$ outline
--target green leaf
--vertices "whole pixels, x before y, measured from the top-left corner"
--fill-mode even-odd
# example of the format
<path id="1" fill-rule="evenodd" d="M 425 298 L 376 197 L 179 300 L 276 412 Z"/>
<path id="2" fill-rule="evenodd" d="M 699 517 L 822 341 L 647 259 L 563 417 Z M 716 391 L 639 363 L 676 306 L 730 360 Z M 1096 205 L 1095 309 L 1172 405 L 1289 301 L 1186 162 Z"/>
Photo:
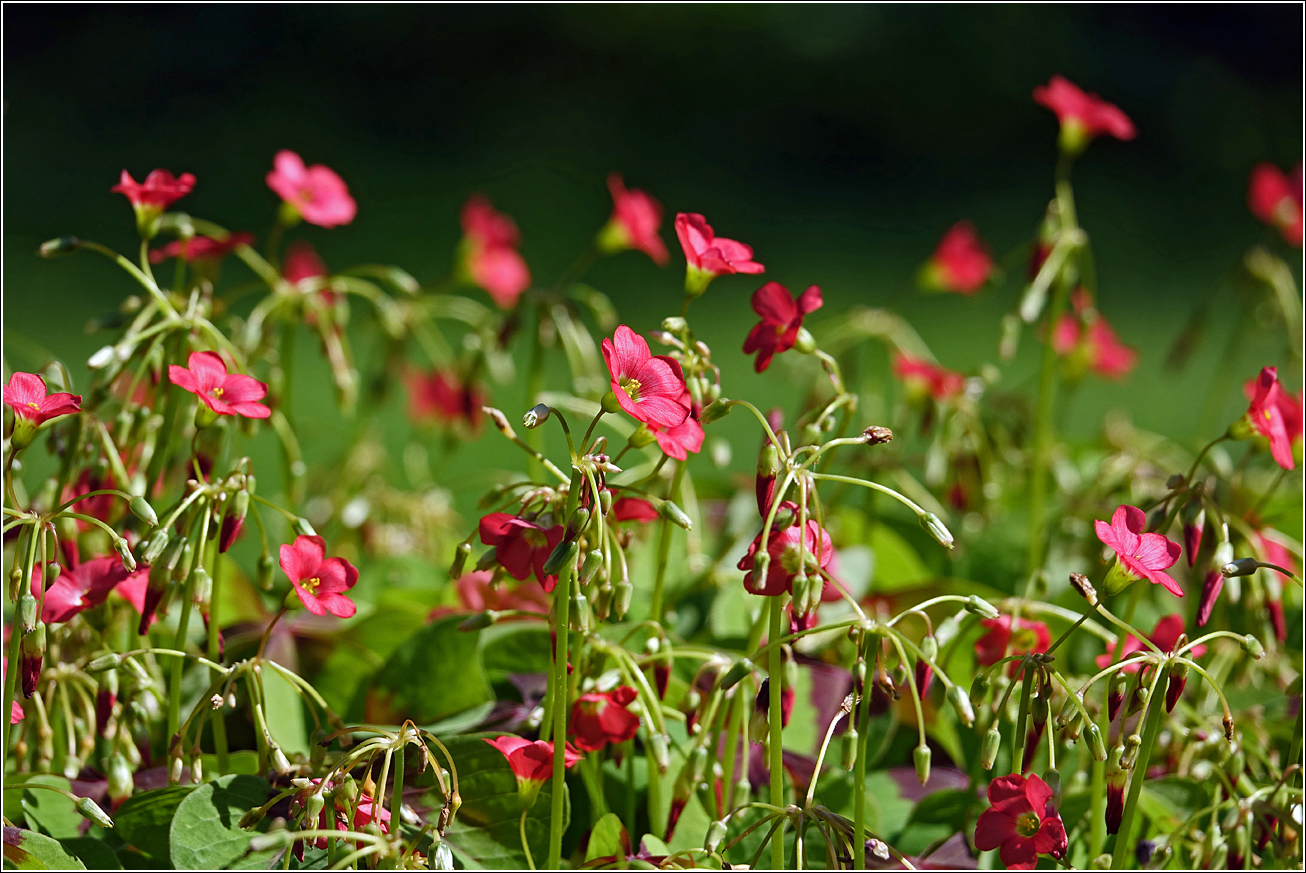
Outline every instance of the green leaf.
<path id="1" fill-rule="evenodd" d="M 365 694 L 376 672 L 403 642 L 422 627 L 429 608 L 419 609 L 413 604 L 392 603 L 396 598 L 387 597 L 385 603 L 378 606 L 378 611 L 341 632 L 338 641 L 315 678 L 314 683 L 330 707 L 349 721 L 362 720 Z"/>
<path id="2" fill-rule="evenodd" d="M 891 527 L 878 523 L 871 529 L 869 542 L 874 558 L 872 567 L 871 590 L 880 594 L 890 593 L 907 589 L 932 578 L 935 574 L 929 570 L 906 539 Z"/>
<path id="3" fill-rule="evenodd" d="M 518 796 L 516 779 L 503 755 L 484 740 L 497 734 L 482 734 L 448 738 L 445 743 L 454 759 L 463 803 L 446 834 L 446 840 L 462 860 L 491 869 L 524 869 L 526 865 L 519 829 L 522 808 Z M 550 779 L 543 787 L 526 817 L 526 831 L 532 855 L 538 866 L 547 860 L 553 784 Z M 560 827 L 565 831 L 570 818 L 570 803 L 567 797 Z"/>
<path id="4" fill-rule="evenodd" d="M 367 717 L 373 723 L 400 723 L 406 716 L 419 723 L 430 723 L 494 699 L 478 651 L 479 633 L 465 633 L 458 630 L 462 617 L 451 616 L 436 621 L 414 634 L 399 647 L 373 679 L 368 694 Z"/>
<path id="5" fill-rule="evenodd" d="M 489 681 L 496 683 L 506 681 L 508 674 L 515 673 L 547 672 L 551 659 L 551 640 L 549 628 L 542 623 L 509 622 L 494 625 L 480 633 L 482 661 Z"/>
<path id="6" fill-rule="evenodd" d="M 264 779 L 249 775 L 229 775 L 200 786 L 181 801 L 172 819 L 169 836 L 171 861 L 177 869 L 217 869 L 227 867 L 242 859 L 241 867 L 256 865 L 265 867 L 277 853 L 274 849 L 245 858 L 252 833 L 238 827 L 239 820 L 246 812 L 263 804 L 269 798 L 270 788 Z"/>
<path id="7" fill-rule="evenodd" d="M 268 728 L 273 738 L 285 753 L 308 755 L 309 749 L 303 699 L 291 683 L 274 670 L 263 668 L 264 708 Z"/>
<path id="8" fill-rule="evenodd" d="M 227 773 L 222 773 L 218 768 L 216 755 L 207 753 L 202 756 L 204 773 L 208 774 L 223 775 L 257 775 L 259 771 L 258 758 L 257 752 L 250 750 L 242 750 L 229 753 Z"/>
<path id="9" fill-rule="evenodd" d="M 172 786 L 139 793 L 126 800 L 118 809 L 114 816 L 116 833 L 123 840 L 153 859 L 164 862 L 170 861 L 169 841 L 170 824 L 179 806 L 186 797 L 197 789 L 193 786 Z"/>
<path id="10" fill-rule="evenodd" d="M 1210 792 L 1207 786 L 1193 780 L 1179 777 L 1164 777 L 1145 781 L 1139 797 L 1139 809 L 1144 815 L 1168 829 L 1176 827 L 1189 817 L 1193 812 L 1206 806 L 1210 801 Z"/>
<path id="11" fill-rule="evenodd" d="M 5 791 L 7 808 L 14 802 L 13 797 L 18 797 L 27 826 L 57 839 L 80 836 L 80 826 L 85 819 L 77 812 L 74 803 L 62 794 L 41 789 L 10 788 Z M 70 790 L 70 783 L 65 777 L 53 775 L 35 775 L 22 778 L 23 782 L 51 785 L 66 790 Z"/>
<path id="12" fill-rule="evenodd" d="M 946 789 L 930 794 L 917 803 L 912 812 L 909 824 L 945 824 L 954 826 L 954 830 L 961 830 L 967 811 L 975 799 L 973 794 L 964 790 Z"/>
<path id="13" fill-rule="evenodd" d="M 591 831 L 585 859 L 587 863 L 597 858 L 615 856 L 618 860 L 618 868 L 624 869 L 626 857 L 626 846 L 628 839 L 625 828 L 620 819 L 615 813 L 608 813 L 601 818 Z"/>
<path id="14" fill-rule="evenodd" d="M 35 870 L 84 870 L 87 868 L 77 858 L 67 853 L 57 840 L 30 830 L 5 827 L 3 831 L 3 854 L 6 869 Z"/>
<path id="15" fill-rule="evenodd" d="M 116 853 L 103 840 L 92 837 L 78 837 L 76 838 L 59 840 L 64 850 L 76 857 L 90 870 L 122 869 L 122 865 Z"/>

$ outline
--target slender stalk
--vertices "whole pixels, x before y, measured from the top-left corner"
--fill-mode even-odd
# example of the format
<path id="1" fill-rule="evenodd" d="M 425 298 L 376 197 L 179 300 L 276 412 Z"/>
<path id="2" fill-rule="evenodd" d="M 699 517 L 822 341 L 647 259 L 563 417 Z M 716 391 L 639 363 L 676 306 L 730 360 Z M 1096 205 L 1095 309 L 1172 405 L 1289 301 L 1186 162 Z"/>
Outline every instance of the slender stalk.
<path id="1" fill-rule="evenodd" d="M 1021 774 L 1027 722 L 1029 714 L 1031 693 L 1035 671 L 1026 663 L 1023 672 L 1023 677 L 1016 729 L 1013 734 L 1012 774 Z"/>
<path id="2" fill-rule="evenodd" d="M 858 733 L 858 745 L 854 767 L 854 838 L 853 855 L 854 869 L 862 870 L 866 867 L 865 850 L 866 833 L 865 822 L 865 789 L 867 749 L 865 740 L 866 725 L 869 709 L 870 695 L 864 683 L 860 691 L 860 698 L 857 704 L 855 723 Z"/>
<path id="3" fill-rule="evenodd" d="M 527 861 L 528 869 L 533 871 L 537 869 L 533 860 L 526 833 L 526 820 L 528 812 L 528 808 L 523 808 L 521 814 L 519 825 L 519 830 L 522 847 Z"/>
<path id="4" fill-rule="evenodd" d="M 200 535 L 195 545 L 195 550 L 182 587 L 182 610 L 173 646 L 175 650 L 184 651 L 186 642 L 193 601 L 192 593 L 195 569 L 202 563 L 202 556 L 207 543 L 209 522 L 209 514 L 206 510 L 202 515 Z M 170 672 L 167 717 L 167 735 L 169 744 L 177 732 L 179 721 L 182 672 L 184 659 L 179 658 L 173 661 Z"/>
<path id="5" fill-rule="evenodd" d="M 1162 673 L 1158 670 L 1151 686 L 1145 715 L 1143 721 L 1142 742 L 1138 750 L 1138 755 L 1129 777 L 1129 787 L 1112 856 L 1112 869 L 1126 869 L 1132 866 L 1134 820 L 1143 783 L 1146 779 L 1147 766 L 1160 726 L 1163 708 L 1156 695 Z"/>
<path id="6" fill-rule="evenodd" d="M 12 711 L 17 689 L 17 680 L 20 672 L 21 642 L 23 634 L 20 628 L 15 627 L 10 637 L 9 668 L 5 673 L 3 711 L 6 717 L 0 720 L 3 721 L 3 748 L 0 748 L 0 765 L 8 758 L 11 729 L 9 715 Z M 25 590 L 30 590 L 33 569 L 36 559 L 36 549 L 40 532 L 35 526 L 28 534 L 28 547 L 19 595 Z"/>
<path id="7" fill-rule="evenodd" d="M 659 548 L 659 555 L 649 615 L 652 621 L 662 624 L 664 601 L 664 586 L 665 574 L 670 552 L 671 538 L 671 523 L 665 516 L 661 521 Z M 682 461 L 677 464 L 668 497 L 673 502 L 677 500 L 684 474 L 686 463 Z"/>
<path id="8" fill-rule="evenodd" d="M 772 805 L 780 808 L 784 807 L 782 731 L 782 707 L 783 669 L 782 650 L 776 646 L 769 654 L 768 662 L 769 684 L 769 766 L 770 800 Z M 771 849 L 772 869 L 779 870 L 784 868 L 784 818 L 781 818 L 771 837 Z M 782 634 L 782 623 L 784 612 L 779 597 L 771 597 L 770 602 L 770 637 L 777 640 Z"/>
<path id="9" fill-rule="evenodd" d="M 552 675 L 553 730 L 552 735 L 554 744 L 550 825 L 550 841 L 547 866 L 550 870 L 560 868 L 565 792 L 565 760 L 567 705 L 567 678 L 569 603 L 574 569 L 570 563 L 561 570 L 554 596 L 557 604 L 556 637 Z"/>

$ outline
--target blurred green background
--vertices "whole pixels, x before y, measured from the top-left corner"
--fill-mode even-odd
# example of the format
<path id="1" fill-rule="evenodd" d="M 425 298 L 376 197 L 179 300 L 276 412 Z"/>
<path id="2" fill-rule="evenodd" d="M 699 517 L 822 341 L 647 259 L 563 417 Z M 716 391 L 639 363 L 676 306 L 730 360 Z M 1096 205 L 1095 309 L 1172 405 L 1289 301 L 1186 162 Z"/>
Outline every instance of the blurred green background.
<path id="1" fill-rule="evenodd" d="M 1090 382 L 1080 392 L 1064 426 L 1081 437 L 1095 435 L 1108 408 L 1127 407 L 1136 423 L 1197 445 L 1243 405 L 1236 385 L 1263 364 L 1286 364 L 1282 335 L 1242 346 L 1218 409 L 1198 428 L 1234 309 L 1226 286 L 1199 352 L 1182 373 L 1161 366 L 1194 303 L 1233 274 L 1245 250 L 1260 241 L 1297 260 L 1245 207 L 1246 175 L 1262 159 L 1287 167 L 1300 160 L 1302 136 L 1302 9 L 1297 6 L 395 6 L 12 6 L 5 6 L 4 333 L 9 366 L 34 369 L 56 354 L 74 366 L 108 339 L 85 334 L 84 324 L 136 290 L 125 274 L 93 255 L 43 262 L 33 255 L 40 241 L 68 232 L 133 251 L 134 228 L 126 201 L 108 190 L 124 167 L 139 178 L 156 166 L 196 173 L 197 190 L 179 206 L 230 227 L 266 235 L 277 202 L 262 180 L 276 149 L 290 148 L 340 171 L 359 203 L 358 220 L 342 229 L 299 228 L 336 268 L 360 262 L 395 262 L 427 282 L 446 273 L 458 233 L 457 208 L 477 190 L 518 220 L 536 280 L 547 284 L 565 268 L 609 215 L 605 176 L 614 169 L 664 203 L 673 263 L 663 271 L 637 253 L 604 260 L 586 279 L 613 298 L 625 322 L 645 331 L 679 307 L 683 263 L 669 225 L 675 211 L 702 211 L 720 234 L 750 243 L 772 278 L 794 288 L 821 284 L 830 318 L 854 304 L 891 307 L 909 319 L 948 367 L 969 371 L 995 358 L 999 319 L 1019 295 L 1024 250 L 1051 194 L 1057 122 L 1029 93 L 1056 72 L 1121 106 L 1140 130 L 1135 142 L 1097 141 L 1074 169 L 1081 222 L 1094 241 L 1103 313 L 1142 355 L 1138 369 L 1125 384 Z M 694 306 L 695 328 L 727 369 L 727 393 L 768 406 L 797 396 L 787 367 L 815 368 L 814 361 L 786 355 L 766 377 L 754 377 L 738 347 L 754 319 L 746 301 L 757 282 L 730 276 Z M 1007 283 L 971 299 L 918 293 L 912 278 L 947 226 L 969 218 L 1009 266 Z M 1038 349 L 1027 335 L 1001 386 L 1029 388 Z M 330 397 L 324 369 L 300 375 L 305 389 Z M 495 399 L 514 415 L 522 387 L 495 386 Z M 473 458 L 501 460 L 502 445 L 492 433 Z M 751 436 L 736 445 L 736 467 L 751 468 Z M 226 281 L 249 278 L 233 260 Z M 724 432 L 750 432 L 732 417 Z"/>

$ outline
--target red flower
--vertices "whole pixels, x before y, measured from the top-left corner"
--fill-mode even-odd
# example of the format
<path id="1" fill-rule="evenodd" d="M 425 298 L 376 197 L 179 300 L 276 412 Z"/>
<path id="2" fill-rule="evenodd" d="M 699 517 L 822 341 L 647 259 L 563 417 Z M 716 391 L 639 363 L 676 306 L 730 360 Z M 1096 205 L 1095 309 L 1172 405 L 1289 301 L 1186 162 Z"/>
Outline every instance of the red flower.
<path id="1" fill-rule="evenodd" d="M 488 610 L 529 612 L 544 615 L 548 614 L 550 607 L 549 599 L 540 587 L 527 585 L 490 585 L 494 575 L 491 571 L 473 571 L 462 576 L 455 585 L 460 602 L 465 609 L 475 612 Z"/>
<path id="2" fill-rule="evenodd" d="M 1050 634 L 1046 623 L 1017 618 L 1014 632 L 1012 627 L 1013 619 L 1008 615 L 1002 615 L 994 619 L 981 619 L 981 624 L 989 630 L 978 640 L 975 647 L 978 663 L 982 666 L 991 666 L 1006 657 L 1046 652 L 1050 644 Z M 1013 678 L 1020 669 L 1020 662 L 1014 661 L 1009 664 L 1008 671 Z"/>
<path id="3" fill-rule="evenodd" d="M 512 308 L 525 290 L 530 286 L 531 278 L 527 265 L 516 249 L 521 240 L 515 223 L 510 217 L 496 211 L 485 197 L 476 194 L 465 203 L 460 216 L 464 237 L 464 268 L 471 282 L 488 292 L 502 310 Z"/>
<path id="4" fill-rule="evenodd" d="M 281 150 L 274 156 L 274 170 L 266 176 L 267 185 L 276 193 L 308 223 L 323 227 L 330 228 L 351 223 L 356 215 L 356 204 L 340 176 L 323 164 L 307 166 L 298 154 L 289 150 Z"/>
<path id="5" fill-rule="evenodd" d="M 165 209 L 172 203 L 190 193 L 195 185 L 195 176 L 189 173 L 184 173 L 179 177 L 174 177 L 172 173 L 165 169 L 156 169 L 150 172 L 142 183 L 137 183 L 125 168 L 121 173 L 119 183 L 111 188 L 111 192 L 124 194 L 138 212 L 143 209 L 157 214 Z"/>
<path id="6" fill-rule="evenodd" d="M 636 249 L 645 253 L 659 265 L 665 265 L 669 258 L 667 249 L 658 232 L 662 216 L 662 206 L 643 190 L 627 190 L 619 174 L 613 173 L 608 177 L 607 184 L 614 202 L 614 210 L 608 224 L 600 235 L 600 247 L 613 252 L 629 249 Z"/>
<path id="7" fill-rule="evenodd" d="M 34 436 L 37 428 L 52 418 L 80 411 L 81 396 L 65 392 L 47 394 L 47 387 L 43 378 L 34 374 L 23 372 L 14 372 L 9 381 L 0 391 L 4 403 L 12 407 L 15 415 L 13 436 L 15 444 L 20 447 L 26 446 Z"/>
<path id="8" fill-rule="evenodd" d="M 1064 312 L 1052 333 L 1052 342 L 1055 352 L 1062 357 L 1073 355 L 1095 373 L 1106 379 L 1119 380 L 1131 372 L 1137 360 L 1138 352 L 1120 343 L 1116 333 L 1099 314 L 1085 329 L 1079 316 Z"/>
<path id="9" fill-rule="evenodd" d="M 759 373 L 766 370 L 774 355 L 793 348 L 798 338 L 804 317 L 822 306 L 822 296 L 818 286 L 810 286 L 795 300 L 786 287 L 776 282 L 767 282 L 753 294 L 751 304 L 761 321 L 750 330 L 743 347 L 745 354 L 757 353 L 754 370 Z"/>
<path id="10" fill-rule="evenodd" d="M 636 699 L 637 693 L 633 687 L 621 686 L 607 693 L 594 692 L 581 695 L 573 706 L 571 714 L 571 726 L 575 747 L 583 751 L 598 751 L 607 744 L 625 742 L 633 738 L 639 726 L 639 717 L 626 708 Z"/>
<path id="11" fill-rule="evenodd" d="M 752 260 L 753 254 L 751 247 L 733 240 L 717 237 L 702 215 L 691 213 L 679 213 L 674 222 L 676 233 L 687 259 L 686 291 L 695 297 L 703 292 L 710 281 L 717 276 L 739 273 L 759 274 L 765 271 L 763 265 Z"/>
<path id="12" fill-rule="evenodd" d="M 1178 560 L 1182 550 L 1180 545 L 1157 533 L 1145 533 L 1146 515 L 1141 509 L 1126 505 L 1117 508 L 1109 524 L 1101 520 L 1095 521 L 1095 530 L 1102 543 L 1115 551 L 1117 559 L 1108 575 L 1106 586 L 1108 593 L 1116 594 L 1133 581 L 1144 578 L 1155 584 L 1161 585 L 1177 597 L 1183 597 L 1183 590 L 1173 578 L 1164 572 Z"/>
<path id="13" fill-rule="evenodd" d="M 961 374 L 950 371 L 922 359 L 918 359 L 903 351 L 896 350 L 893 357 L 893 370 L 896 377 L 904 383 L 910 393 L 918 395 L 928 395 L 941 403 L 958 397 L 965 389 L 965 377 Z"/>
<path id="14" fill-rule="evenodd" d="M 309 279 L 325 277 L 329 275 L 327 268 L 311 243 L 304 240 L 298 240 L 290 245 L 286 251 L 282 268 L 283 277 L 292 284 L 298 284 Z"/>
<path id="15" fill-rule="evenodd" d="M 1084 92 L 1064 78 L 1058 75 L 1052 77 L 1048 85 L 1035 88 L 1033 94 L 1035 102 L 1050 109 L 1056 114 L 1061 125 L 1062 146 L 1068 151 L 1077 152 L 1086 146 L 1088 141 L 1097 136 L 1107 134 L 1123 141 L 1134 139 L 1136 132 L 1133 123 L 1119 108 L 1094 94 Z"/>
<path id="16" fill-rule="evenodd" d="M 530 741 L 510 734 L 493 739 L 484 740 L 504 755 L 517 780 L 519 796 L 527 807 L 532 805 L 542 785 L 551 778 L 553 769 L 554 742 Z M 568 743 L 564 748 L 564 766 L 570 768 L 583 757 Z"/>
<path id="17" fill-rule="evenodd" d="M 415 421 L 439 420 L 452 422 L 463 420 L 474 430 L 480 427 L 483 416 L 482 408 L 487 399 L 476 386 L 465 384 L 450 370 L 424 372 L 410 371 L 404 376 L 409 395 L 409 417 Z"/>
<path id="18" fill-rule="evenodd" d="M 656 507 L 648 501 L 640 498 L 626 497 L 615 501 L 612 512 L 613 518 L 617 521 L 634 521 L 645 523 L 658 519 L 660 515 Z"/>
<path id="19" fill-rule="evenodd" d="M 1277 378 L 1277 367 L 1264 367 L 1254 382 L 1247 383 L 1244 390 L 1248 393 L 1251 402 L 1244 420 L 1255 432 L 1268 439 L 1273 459 L 1284 469 L 1291 470 L 1295 468 L 1294 453 L 1294 443 L 1302 437 L 1302 405 L 1300 392 L 1296 397 L 1284 392 Z"/>
<path id="20" fill-rule="evenodd" d="M 110 555 L 93 558 L 61 573 L 57 581 L 46 590 L 41 619 L 47 623 L 67 622 L 76 614 L 104 603 L 114 589 L 129 579 L 148 579 L 149 567 L 144 567 L 133 573 L 126 570 L 118 556 Z M 34 587 L 40 584 L 34 577 Z"/>
<path id="21" fill-rule="evenodd" d="M 806 527 L 806 537 L 804 541 L 798 525 L 793 525 L 780 532 L 772 532 L 766 547 L 770 557 L 766 578 L 759 581 L 754 571 L 756 551 L 761 547 L 762 533 L 758 534 L 737 567 L 747 573 L 744 580 L 745 588 L 752 593 L 765 596 L 776 596 L 791 590 L 792 583 L 801 568 L 810 576 L 818 576 L 829 564 L 835 553 L 830 536 L 814 519 L 808 519 Z M 797 512 L 797 507 L 787 500 L 782 506 Z M 804 566 L 800 566 L 800 552 L 803 559 Z"/>
<path id="22" fill-rule="evenodd" d="M 256 240 L 252 233 L 245 232 L 230 233 L 224 241 L 205 236 L 198 236 L 174 240 L 161 247 L 150 251 L 149 256 L 150 263 L 159 264 L 170 258 L 179 257 L 188 262 L 205 261 L 218 261 L 225 257 L 241 245 L 250 245 Z"/>
<path id="23" fill-rule="evenodd" d="M 1248 206 L 1255 217 L 1279 230 L 1285 241 L 1296 247 L 1303 247 L 1303 200 L 1302 163 L 1298 164 L 1291 179 L 1271 163 L 1260 163 L 1251 171 L 1248 193 Z"/>
<path id="24" fill-rule="evenodd" d="M 270 408 L 258 402 L 267 394 L 267 385 L 251 377 L 241 374 L 229 374 L 226 365 L 217 353 L 204 351 L 191 353 L 188 360 L 189 369 L 174 365 L 169 365 L 169 378 L 172 383 L 196 395 L 214 412 L 220 415 L 237 415 L 259 419 L 271 416 Z"/>
<path id="25" fill-rule="evenodd" d="M 993 273 L 994 265 L 989 247 L 979 237 L 973 224 L 968 221 L 960 221 L 952 226 L 943 236 L 931 258 L 921 272 L 920 280 L 923 286 L 931 290 L 953 292 L 972 296 L 985 285 Z"/>
<path id="26" fill-rule="evenodd" d="M 519 581 L 527 580 L 533 573 L 546 592 L 551 592 L 556 584 L 556 577 L 544 574 L 544 565 L 552 551 L 561 541 L 565 532 L 563 526 L 556 525 L 546 530 L 536 523 L 499 511 L 486 516 L 480 520 L 479 527 L 480 538 L 485 545 L 495 547 L 496 560 L 511 576 Z"/>
<path id="27" fill-rule="evenodd" d="M 1183 617 L 1178 614 L 1171 614 L 1161 618 L 1148 638 L 1160 651 L 1168 653 L 1174 650 L 1179 639 L 1186 629 Z M 1095 662 L 1100 669 L 1105 669 L 1117 660 L 1123 660 L 1136 653 L 1150 650 L 1131 634 L 1127 633 L 1122 654 L 1119 659 L 1114 658 L 1115 642 L 1106 643 L 1106 653 L 1095 657 Z M 1196 645 L 1188 653 L 1189 658 L 1200 658 L 1206 651 L 1205 645 Z M 1131 663 L 1122 668 L 1125 673 L 1136 673 L 1140 667 L 1139 663 Z"/>
<path id="28" fill-rule="evenodd" d="M 1009 869 L 1035 869 L 1038 854 L 1048 854 L 1060 858 L 1068 846 L 1067 834 L 1059 814 L 1051 804 L 1053 790 L 1037 775 L 1023 776 L 1015 774 L 993 780 L 988 787 L 988 796 L 992 806 L 981 814 L 976 826 L 975 845 L 981 851 L 999 849 L 1001 863 Z"/>
<path id="29" fill-rule="evenodd" d="M 319 616 L 329 613 L 341 618 L 349 618 L 356 613 L 356 605 L 344 594 L 358 582 L 358 571 L 348 560 L 338 557 L 326 558 L 324 541 L 320 536 L 301 535 L 291 544 L 283 544 L 280 548 L 280 566 L 292 583 L 297 595 L 309 612 Z"/>
<path id="30" fill-rule="evenodd" d="M 653 356 L 646 341 L 626 325 L 617 327 L 613 340 L 605 339 L 601 343 L 603 356 L 611 375 L 611 387 L 622 409 L 633 417 L 654 427 L 673 428 L 683 424 L 691 410 L 679 400 L 687 389 L 680 363 L 666 355 Z"/>
<path id="31" fill-rule="evenodd" d="M 128 602 L 142 618 L 138 626 L 138 634 L 143 635 L 158 618 L 156 611 L 164 592 L 159 592 L 150 599 L 154 602 L 147 604 L 149 593 L 149 580 L 148 567 L 145 572 L 138 572 L 129 576 L 114 589 L 116 593 Z"/>

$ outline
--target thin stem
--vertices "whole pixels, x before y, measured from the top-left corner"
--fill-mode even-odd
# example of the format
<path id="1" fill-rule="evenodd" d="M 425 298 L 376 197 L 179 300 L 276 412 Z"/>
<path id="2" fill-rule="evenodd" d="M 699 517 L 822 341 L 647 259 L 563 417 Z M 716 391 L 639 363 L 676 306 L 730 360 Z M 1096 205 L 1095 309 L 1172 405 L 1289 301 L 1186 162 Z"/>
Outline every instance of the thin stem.
<path id="1" fill-rule="evenodd" d="M 782 731 L 782 712 L 783 662 L 781 649 L 777 646 L 769 654 L 768 672 L 769 676 L 769 767 L 770 801 L 772 805 L 780 808 L 784 807 Z M 784 817 L 777 822 L 777 827 L 771 838 L 772 869 L 779 870 L 784 869 Z M 782 634 L 783 609 L 780 597 L 770 597 L 770 638 L 779 638 Z"/>
<path id="2" fill-rule="evenodd" d="M 1147 767 L 1159 729 L 1164 709 L 1156 695 L 1162 672 L 1158 669 L 1150 687 L 1146 713 L 1143 720 L 1142 740 L 1129 780 L 1129 787 L 1112 856 L 1111 869 L 1127 869 L 1132 866 L 1134 820 L 1143 783 L 1146 779 Z"/>
<path id="3" fill-rule="evenodd" d="M 565 794 L 565 759 L 567 712 L 567 681 L 569 604 L 574 569 L 572 561 L 561 569 L 554 593 L 557 617 L 555 631 L 554 661 L 552 673 L 553 733 L 554 753 L 551 791 L 550 840 L 547 867 L 554 870 L 560 868 Z"/>
<path id="4" fill-rule="evenodd" d="M 522 847 L 527 861 L 528 869 L 533 871 L 537 869 L 533 860 L 526 833 L 526 820 L 528 812 L 528 808 L 523 808 L 521 814 L 519 825 L 519 830 Z"/>
<path id="5" fill-rule="evenodd" d="M 856 713 L 857 740 L 858 744 L 854 766 L 854 839 L 853 852 L 854 869 L 864 870 L 866 865 L 865 852 L 866 829 L 865 824 L 866 761 L 867 753 L 865 738 L 866 725 L 869 709 L 870 696 L 864 682 L 860 692 Z"/>
<path id="6" fill-rule="evenodd" d="M 1027 719 L 1030 708 L 1030 699 L 1033 682 L 1036 671 L 1025 665 L 1021 691 L 1016 729 L 1013 734 L 1012 774 L 1021 775 Z"/>
<path id="7" fill-rule="evenodd" d="M 659 555 L 649 615 L 651 619 L 660 625 L 663 619 L 665 574 L 670 552 L 671 538 L 671 521 L 663 516 L 661 523 L 659 546 Z M 686 461 L 678 462 L 669 493 L 669 500 L 676 501 L 684 475 Z"/>

